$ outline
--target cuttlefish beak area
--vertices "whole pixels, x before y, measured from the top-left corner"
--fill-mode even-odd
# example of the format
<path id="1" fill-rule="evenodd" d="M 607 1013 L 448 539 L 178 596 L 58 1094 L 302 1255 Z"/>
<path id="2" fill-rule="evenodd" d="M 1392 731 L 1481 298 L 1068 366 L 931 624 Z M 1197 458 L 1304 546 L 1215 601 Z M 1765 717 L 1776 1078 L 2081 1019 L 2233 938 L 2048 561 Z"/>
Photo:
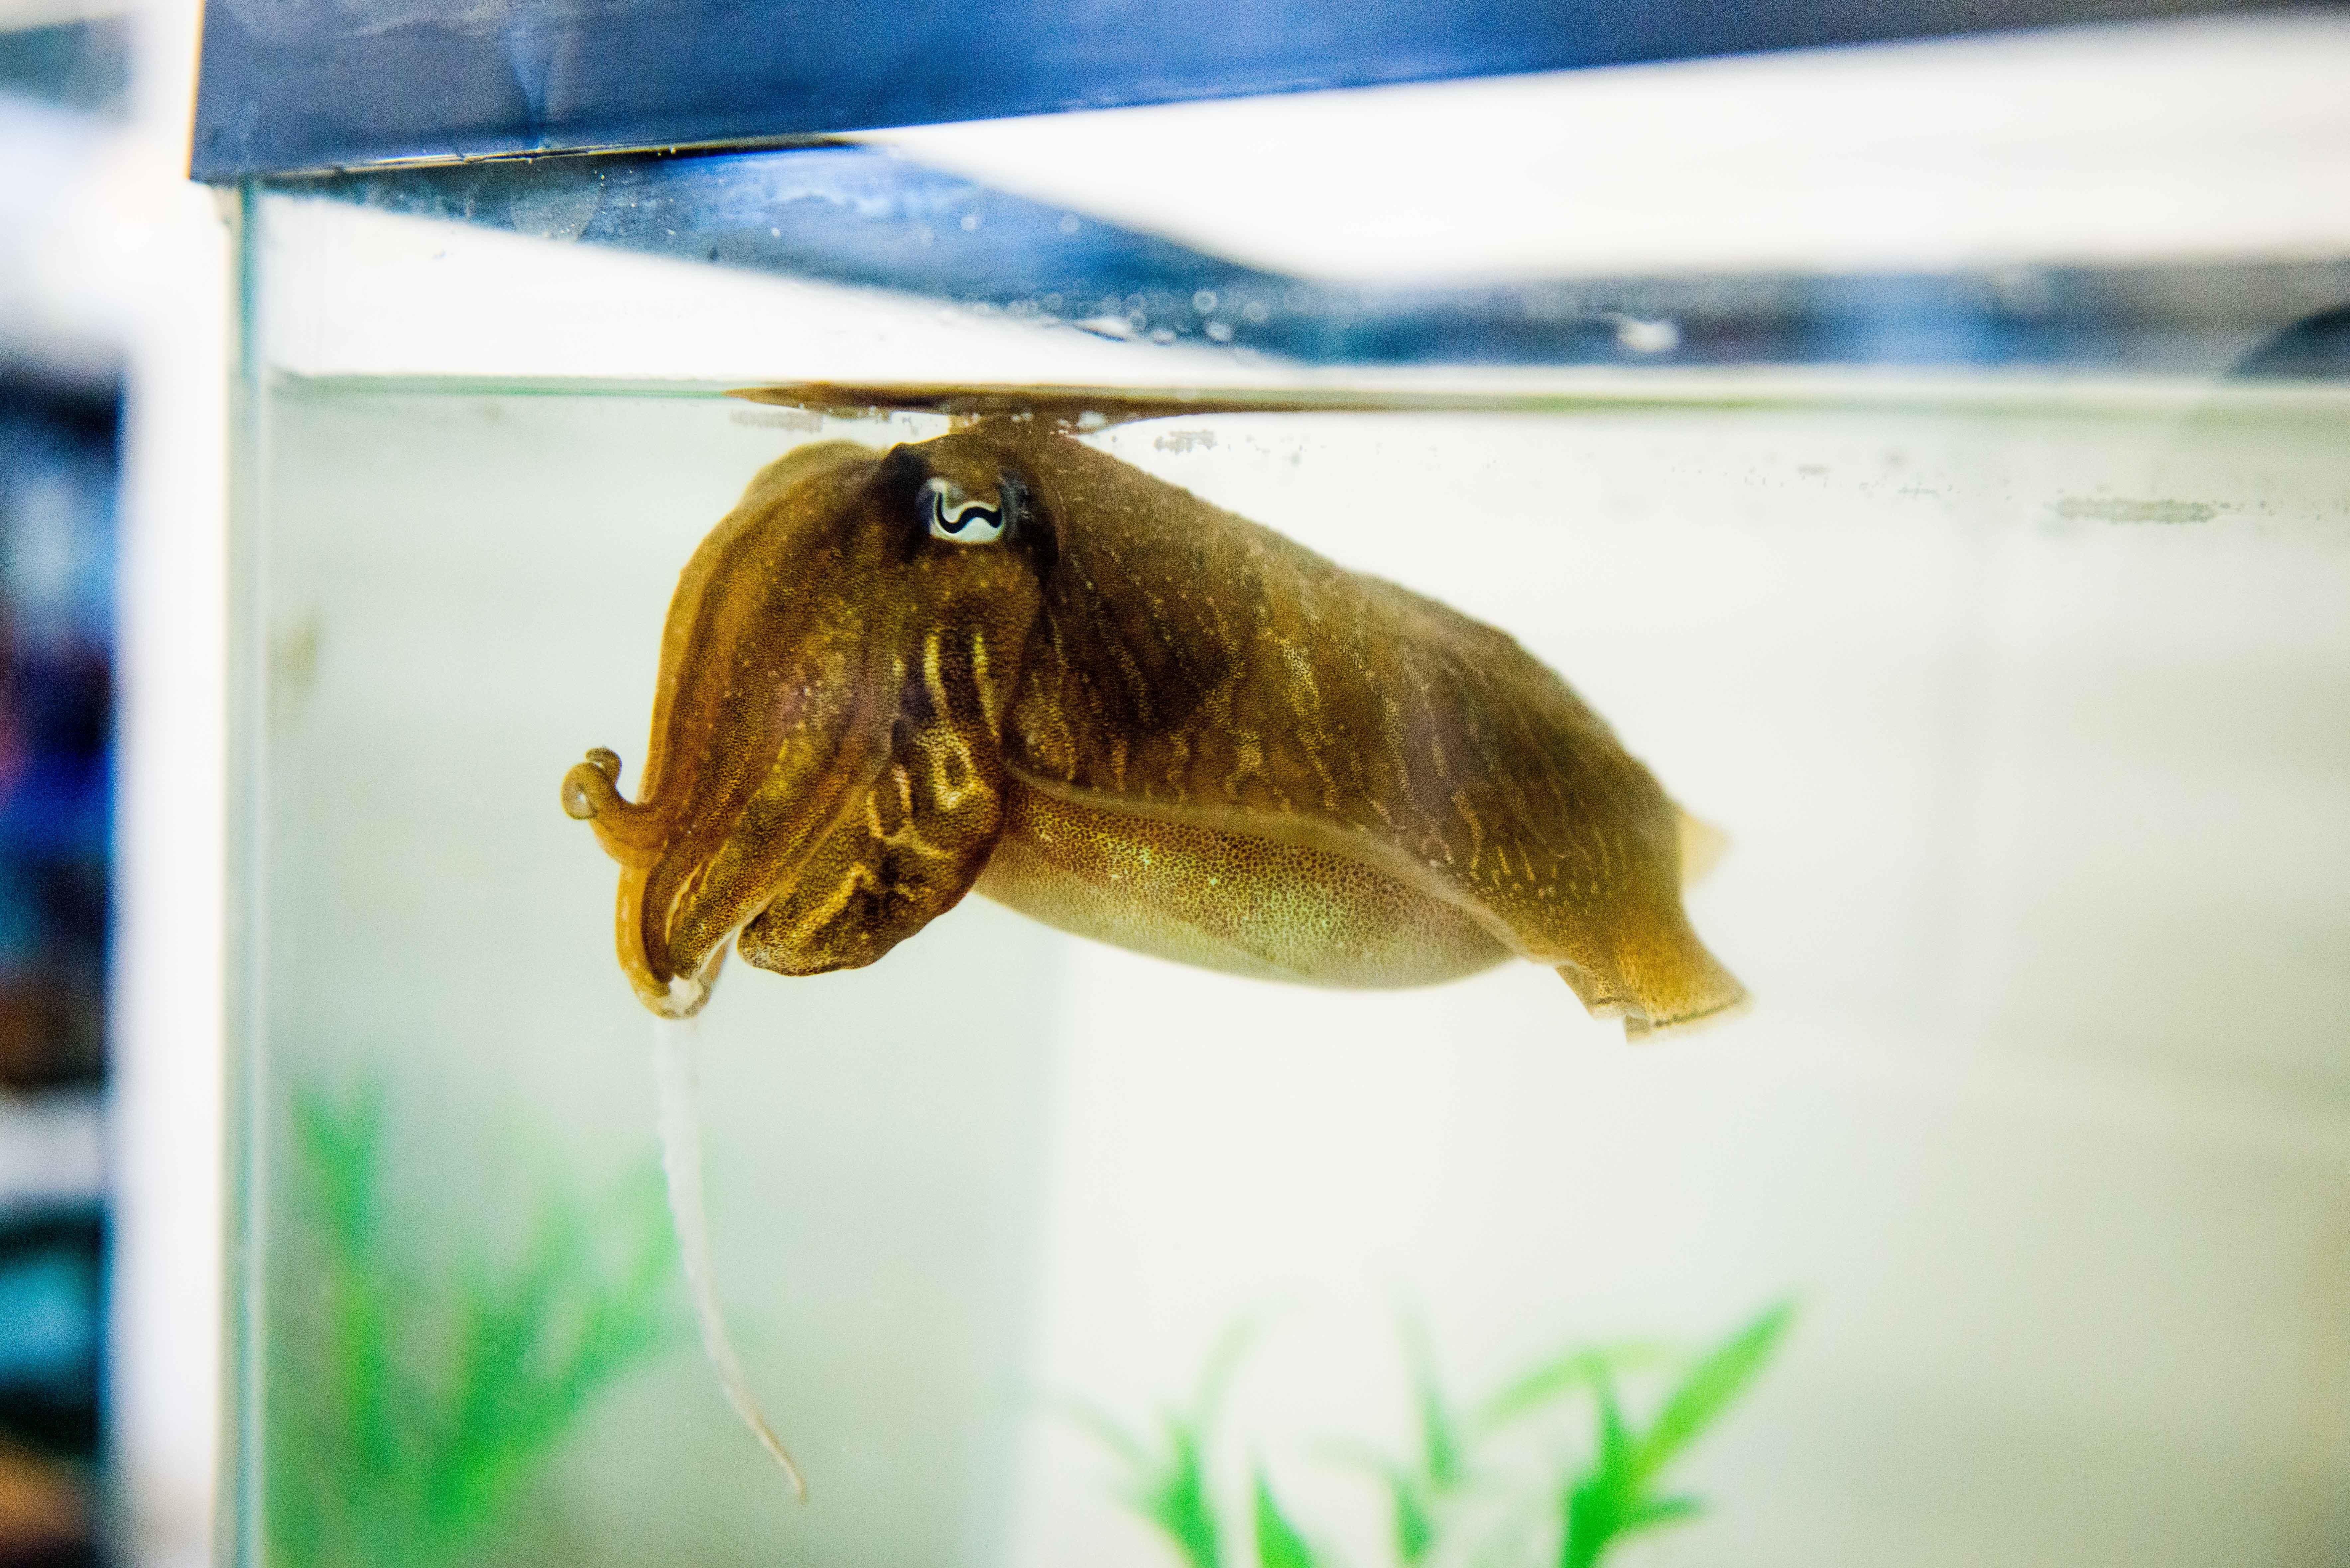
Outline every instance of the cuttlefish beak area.
<path id="1" fill-rule="evenodd" d="M 997 646 L 1012 646 L 997 679 L 1009 682 L 1037 598 L 1032 573 L 1007 554 L 943 545 L 926 531 L 943 497 L 986 505 L 1006 487 L 996 472 L 1002 455 L 965 437 L 879 452 L 847 441 L 801 447 L 759 472 L 736 507 L 703 540 L 682 572 L 664 624 L 651 732 L 635 801 L 621 794 L 619 756 L 598 747 L 567 773 L 560 795 L 567 815 L 588 822 L 621 872 L 615 919 L 618 958 L 641 1003 L 661 1018 L 689 1018 L 706 1002 L 729 941 L 792 888 L 810 854 L 847 820 L 865 816 L 867 798 L 906 727 L 909 691 L 920 697 L 922 649 L 944 626 L 998 622 Z M 974 506 L 958 519 L 968 532 L 982 515 Z"/>

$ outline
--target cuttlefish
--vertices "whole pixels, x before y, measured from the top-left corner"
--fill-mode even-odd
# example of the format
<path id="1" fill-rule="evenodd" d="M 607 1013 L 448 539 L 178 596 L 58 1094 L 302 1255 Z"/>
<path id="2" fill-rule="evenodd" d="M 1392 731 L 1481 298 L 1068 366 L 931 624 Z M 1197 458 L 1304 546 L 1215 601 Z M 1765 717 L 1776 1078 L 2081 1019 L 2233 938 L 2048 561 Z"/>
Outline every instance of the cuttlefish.
<path id="1" fill-rule="evenodd" d="M 1720 1016 L 1743 1001 L 1742 987 L 1691 931 L 1680 893 L 1716 845 L 1563 680 L 1505 634 L 1402 587 L 1355 572 L 1086 444 L 1051 420 L 983 413 L 936 439 L 878 450 L 843 440 L 804 445 L 766 466 L 692 556 L 671 600 L 638 798 L 621 794 L 619 758 L 599 748 L 565 777 L 562 801 L 619 864 L 618 957 L 638 997 L 665 1026 L 663 1143 L 705 1340 L 737 1408 L 799 1484 L 796 1470 L 750 1399 L 709 1293 L 681 1022 L 704 1006 L 730 943 L 754 967 L 804 976 L 872 964 L 974 891 L 1062 930 L 1210 970 L 1326 987 L 1410 987 L 1454 980 L 1514 959 L 1554 968 L 1589 1012 L 1639 1035 Z"/>

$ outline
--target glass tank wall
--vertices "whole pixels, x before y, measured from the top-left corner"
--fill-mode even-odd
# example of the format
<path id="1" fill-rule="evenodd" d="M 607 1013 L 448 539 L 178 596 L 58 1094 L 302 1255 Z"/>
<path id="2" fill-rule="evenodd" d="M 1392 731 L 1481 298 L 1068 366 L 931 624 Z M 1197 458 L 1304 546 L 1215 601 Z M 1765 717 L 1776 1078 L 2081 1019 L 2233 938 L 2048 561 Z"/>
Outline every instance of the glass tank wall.
<path id="1" fill-rule="evenodd" d="M 237 531 L 240 1297 L 233 1542 L 244 1564 L 599 1562 L 1237 1564 L 1555 1562 L 2318 1563 L 2350 1551 L 2350 1091 L 2342 1049 L 2350 981 L 2350 410 L 2321 316 L 2350 295 L 2335 263 L 1648 280 L 1385 295 L 1247 268 L 868 155 L 823 149 L 707 160 L 594 161 L 248 188 L 240 198 L 245 314 Z M 1503 630 L 1565 680 L 1728 849 L 1686 892 L 1692 924 L 1752 995 L 1741 1017 L 1630 1044 L 1545 968 L 1518 961 L 1425 990 L 1325 990 L 1214 973 L 1058 932 L 975 893 L 869 968 L 791 979 L 730 960 L 701 1019 L 699 1114 L 714 1288 L 751 1387 L 807 1473 L 804 1503 L 732 1414 L 702 1355 L 661 1189 L 650 1020 L 614 955 L 616 866 L 557 796 L 567 769 L 608 746 L 638 794 L 670 597 L 690 556 L 764 464 L 808 442 L 927 441 L 949 416 L 755 404 L 729 389 L 801 382 L 1219 392 L 1218 412 L 1080 421 L 1093 451 Z M 966 239 L 1017 227 L 987 276 Z"/>

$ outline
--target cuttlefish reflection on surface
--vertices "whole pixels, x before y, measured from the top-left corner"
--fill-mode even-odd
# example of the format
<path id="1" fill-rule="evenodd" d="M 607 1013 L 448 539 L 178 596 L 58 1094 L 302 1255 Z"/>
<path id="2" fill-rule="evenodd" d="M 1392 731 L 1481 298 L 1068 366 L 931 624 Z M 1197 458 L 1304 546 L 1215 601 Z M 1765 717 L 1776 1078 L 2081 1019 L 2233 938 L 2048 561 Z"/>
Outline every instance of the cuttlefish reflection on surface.
<path id="1" fill-rule="evenodd" d="M 1504 634 L 1391 583 L 1363 576 L 1080 442 L 1051 421 L 985 412 L 937 439 L 878 451 L 842 440 L 803 446 L 765 467 L 687 564 L 670 606 L 639 799 L 619 793 L 619 758 L 599 748 L 565 777 L 562 801 L 619 864 L 619 959 L 660 1031 L 665 1163 L 705 1340 L 733 1402 L 799 1486 L 798 1472 L 751 1401 L 716 1312 L 701 1226 L 684 1024 L 705 1003 L 730 941 L 751 965 L 796 976 L 869 965 L 973 891 L 1072 933 L 1224 972 L 1336 987 L 1406 987 L 1452 980 L 1517 957 L 1556 969 L 1594 1016 L 1622 1018 L 1627 1035 L 1683 1026 L 1732 1011 L 1745 993 L 1690 929 L 1679 894 L 1719 841 L 1682 812 L 1566 684 Z"/>

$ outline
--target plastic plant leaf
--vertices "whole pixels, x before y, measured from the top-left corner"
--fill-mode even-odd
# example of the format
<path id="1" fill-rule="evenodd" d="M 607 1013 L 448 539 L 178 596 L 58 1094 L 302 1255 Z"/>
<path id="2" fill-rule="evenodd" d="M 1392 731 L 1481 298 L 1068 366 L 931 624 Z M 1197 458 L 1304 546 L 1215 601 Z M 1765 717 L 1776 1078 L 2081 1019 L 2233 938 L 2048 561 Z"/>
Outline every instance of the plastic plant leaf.
<path id="1" fill-rule="evenodd" d="M 1221 1534 L 1207 1489 L 1201 1433 L 1180 1419 L 1170 1418 L 1170 1457 L 1164 1471 L 1138 1499 L 1139 1510 L 1167 1535 L 1191 1568 L 1219 1568 L 1222 1555 Z"/>
<path id="2" fill-rule="evenodd" d="M 1253 1316 L 1234 1323 L 1219 1336 L 1205 1363 L 1192 1405 L 1192 1425 L 1205 1433 L 1212 1425 L 1232 1380 L 1251 1346 L 1261 1325 Z"/>
<path id="3" fill-rule="evenodd" d="M 1702 1357 L 1687 1373 L 1671 1394 L 1638 1448 L 1637 1482 L 1644 1486 L 1729 1407 L 1768 1362 L 1794 1319 L 1793 1303 L 1777 1303 Z"/>
<path id="4" fill-rule="evenodd" d="M 1409 1568 L 1424 1560 L 1435 1543 L 1438 1533 L 1433 1500 L 1423 1479 L 1408 1464 L 1399 1463 L 1369 1446 L 1347 1441 L 1322 1445 L 1321 1452 L 1331 1461 L 1373 1475 L 1388 1499 L 1393 1543 L 1397 1561 Z"/>
<path id="5" fill-rule="evenodd" d="M 1664 1346 L 1647 1341 L 1630 1341 L 1577 1348 L 1561 1355 L 1510 1382 L 1484 1403 L 1476 1415 L 1475 1427 L 1490 1434 L 1551 1407 L 1558 1401 L 1590 1389 L 1603 1376 L 1666 1364 L 1671 1357 Z"/>
<path id="6" fill-rule="evenodd" d="M 1260 1464 L 1256 1470 L 1253 1482 L 1254 1537 L 1259 1568 L 1320 1568 L 1320 1561 L 1299 1532 L 1282 1511 L 1273 1493 L 1264 1468 Z"/>
<path id="7" fill-rule="evenodd" d="M 1793 1319 L 1783 1303 L 1683 1366 L 1647 1432 L 1627 1414 L 1617 1374 L 1679 1360 L 1648 1341 L 1586 1346 L 1534 1368 L 1464 1420 L 1444 1394 L 1425 1337 L 1410 1321 L 1404 1325 L 1416 1449 L 1406 1459 L 1355 1441 L 1324 1445 L 1326 1457 L 1376 1477 L 1389 1506 L 1395 1561 L 1408 1568 L 1440 1561 L 1471 1568 L 1514 1568 L 1555 1555 L 1560 1568 L 1596 1568 L 1625 1539 L 1687 1521 L 1702 1511 L 1695 1496 L 1655 1494 L 1654 1484 L 1667 1465 L 1724 1413 L 1764 1366 Z M 1096 1411 L 1070 1409 L 1129 1469 L 1126 1502 L 1167 1535 L 1188 1568 L 1233 1568 L 1252 1549 L 1255 1568 L 1325 1568 L 1304 1532 L 1284 1513 L 1261 1461 L 1249 1476 L 1248 1511 L 1218 1516 L 1209 1482 L 1214 1420 L 1250 1332 L 1243 1324 L 1218 1341 L 1188 1410 L 1166 1414 L 1159 1441 L 1138 1438 Z M 1531 1495 L 1509 1485 L 1482 1446 L 1497 1428 L 1575 1395 L 1588 1395 L 1594 1423 L 1587 1463 Z"/>
<path id="8" fill-rule="evenodd" d="M 1398 1559 L 1408 1567 L 1424 1562 L 1437 1541 L 1437 1526 L 1427 1501 L 1406 1478 L 1396 1477 L 1390 1486 L 1394 1542 Z"/>
<path id="9" fill-rule="evenodd" d="M 473 1554 L 529 1479 L 602 1389 L 666 1345 L 670 1257 L 655 1186 L 642 1183 L 592 1209 L 561 1196 L 545 1203 L 522 1258 L 504 1267 L 478 1254 L 454 1262 L 446 1285 L 422 1266 L 380 1205 L 382 1098 L 371 1090 L 345 1102 L 296 1091 L 293 1122 L 322 1315 L 291 1317 L 274 1349 L 279 1424 L 265 1494 L 272 1559 L 337 1568 L 427 1568 Z"/>
<path id="10" fill-rule="evenodd" d="M 1424 1324 L 1414 1318 L 1405 1319 L 1404 1337 L 1409 1364 L 1413 1398 L 1419 1427 L 1422 1477 L 1430 1492 L 1440 1494 L 1458 1487 L 1467 1477 L 1462 1440 L 1436 1373 L 1434 1354 Z"/>
<path id="11" fill-rule="evenodd" d="M 1209 1491 L 1206 1456 L 1208 1431 L 1187 1413 L 1166 1413 L 1162 1443 L 1155 1448 L 1091 1407 L 1065 1403 L 1061 1411 L 1110 1451 L 1129 1472 L 1118 1492 L 1124 1505 L 1165 1535 L 1189 1568 L 1220 1568 L 1222 1540 Z"/>
<path id="12" fill-rule="evenodd" d="M 1200 1435 L 1183 1417 L 1168 1416 L 1165 1452 L 1154 1453 L 1149 1446 L 1098 1410 L 1080 1404 L 1063 1403 L 1061 1412 L 1109 1450 L 1130 1472 L 1117 1492 L 1127 1508 L 1166 1535 L 1191 1568 L 1217 1568 L 1221 1553 L 1220 1535 L 1206 1491 Z"/>
<path id="13" fill-rule="evenodd" d="M 1627 1521 L 1638 1508 L 1636 1460 L 1639 1448 L 1623 1416 L 1611 1379 L 1603 1369 L 1593 1380 L 1597 1422 L 1597 1451 L 1590 1469 L 1569 1485 L 1565 1501 L 1560 1568 L 1590 1568 L 1625 1531 Z"/>
<path id="14" fill-rule="evenodd" d="M 1703 1511 L 1702 1501 L 1691 1496 L 1678 1496 L 1645 1501 L 1624 1519 L 1618 1532 L 1619 1536 L 1685 1521 L 1694 1518 Z"/>
<path id="15" fill-rule="evenodd" d="M 1598 1472 L 1618 1491 L 1628 1491 L 1638 1482 L 1636 1469 L 1637 1449 L 1632 1433 L 1624 1417 L 1611 1379 L 1603 1374 L 1596 1382 L 1595 1391 L 1599 1422 Z"/>
<path id="16" fill-rule="evenodd" d="M 1257 1329 L 1253 1321 L 1243 1320 L 1224 1332 L 1210 1353 L 1189 1409 L 1164 1413 L 1162 1440 L 1155 1445 L 1135 1435 L 1094 1407 L 1077 1401 L 1057 1401 L 1059 1412 L 1087 1431 L 1122 1462 L 1129 1473 L 1119 1492 L 1127 1508 L 1164 1533 L 1189 1568 L 1222 1568 L 1223 1540 L 1211 1491 L 1209 1459 L 1214 1426 L 1225 1392 Z"/>
<path id="17" fill-rule="evenodd" d="M 1146 1479 L 1136 1498 L 1136 1507 L 1172 1541 L 1191 1568 L 1219 1568 L 1222 1552 L 1222 1535 L 1209 1489 L 1207 1453 L 1222 1399 L 1257 1331 L 1256 1322 L 1245 1318 L 1224 1331 L 1209 1355 L 1189 1413 L 1167 1416 L 1167 1458 L 1159 1476 Z"/>
<path id="18" fill-rule="evenodd" d="M 1621 1519 L 1617 1493 L 1602 1474 L 1587 1475 L 1568 1490 L 1565 1507 L 1565 1525 L 1559 1559 L 1560 1568 L 1593 1568 L 1618 1534 Z"/>
<path id="19" fill-rule="evenodd" d="M 1443 1499 L 1470 1483 L 1469 1438 L 1453 1412 L 1436 1371 L 1435 1357 L 1424 1323 L 1408 1308 L 1399 1314 L 1399 1332 L 1406 1355 L 1410 1397 L 1419 1430 L 1417 1462 L 1398 1462 L 1367 1447 L 1347 1444 L 1332 1446 L 1332 1458 L 1376 1474 L 1388 1495 L 1394 1552 L 1398 1562 L 1409 1568 L 1428 1559 L 1440 1533 L 1436 1509 Z"/>
<path id="20" fill-rule="evenodd" d="M 644 1183 L 617 1204 L 602 1227 L 613 1229 L 628 1209 L 635 1238 L 626 1263 L 609 1287 L 581 1297 L 577 1283 L 600 1272 L 586 1217 L 569 1209 L 553 1209 L 542 1218 L 522 1272 L 503 1281 L 475 1264 L 463 1293 L 455 1388 L 459 1390 L 454 1418 L 441 1445 L 445 1457 L 425 1498 L 429 1518 L 443 1532 L 461 1537 L 479 1528 L 612 1376 L 660 1345 L 669 1327 L 662 1303 L 669 1272 L 667 1220 L 658 1187 Z"/>
<path id="21" fill-rule="evenodd" d="M 1080 1428 L 1137 1472 L 1146 1472 L 1154 1463 L 1144 1442 L 1095 1405 L 1072 1398 L 1052 1400 L 1051 1407 L 1063 1417 Z"/>

